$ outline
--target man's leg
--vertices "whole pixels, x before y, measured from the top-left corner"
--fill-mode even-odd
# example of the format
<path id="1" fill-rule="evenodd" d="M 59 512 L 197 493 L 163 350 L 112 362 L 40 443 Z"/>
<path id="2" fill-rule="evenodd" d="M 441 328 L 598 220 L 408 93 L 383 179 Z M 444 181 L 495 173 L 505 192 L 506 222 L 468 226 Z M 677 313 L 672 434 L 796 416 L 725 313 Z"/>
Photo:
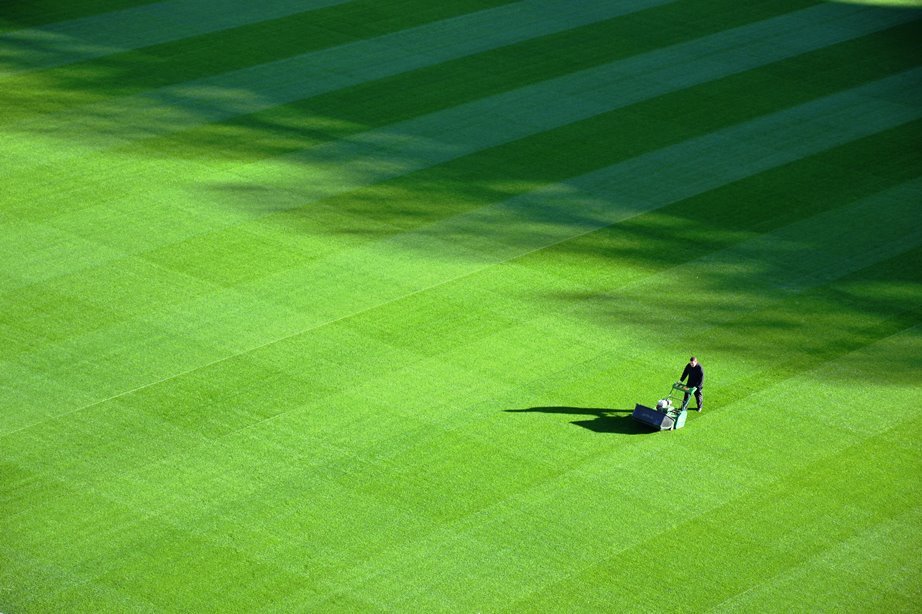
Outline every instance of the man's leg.
<path id="1" fill-rule="evenodd" d="M 690 396 L 691 396 L 689 392 L 685 392 L 682 405 L 680 410 L 685 410 L 687 407 L 689 403 Z"/>
<path id="2" fill-rule="evenodd" d="M 700 388 L 695 391 L 695 397 L 697 405 L 697 412 L 701 412 L 703 408 L 703 393 Z"/>

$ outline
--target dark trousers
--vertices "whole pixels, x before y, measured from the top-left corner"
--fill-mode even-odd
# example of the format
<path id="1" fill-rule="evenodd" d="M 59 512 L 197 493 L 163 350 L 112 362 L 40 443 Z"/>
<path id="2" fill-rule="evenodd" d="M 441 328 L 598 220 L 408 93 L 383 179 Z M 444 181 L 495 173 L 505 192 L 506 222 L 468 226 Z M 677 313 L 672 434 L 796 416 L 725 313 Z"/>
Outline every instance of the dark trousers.
<path id="1" fill-rule="evenodd" d="M 697 409 L 701 410 L 703 406 L 703 394 L 701 388 L 697 388 L 694 394 L 697 405 Z M 685 393 L 683 401 L 683 407 L 686 407 L 688 404 L 690 395 L 689 393 Z"/>

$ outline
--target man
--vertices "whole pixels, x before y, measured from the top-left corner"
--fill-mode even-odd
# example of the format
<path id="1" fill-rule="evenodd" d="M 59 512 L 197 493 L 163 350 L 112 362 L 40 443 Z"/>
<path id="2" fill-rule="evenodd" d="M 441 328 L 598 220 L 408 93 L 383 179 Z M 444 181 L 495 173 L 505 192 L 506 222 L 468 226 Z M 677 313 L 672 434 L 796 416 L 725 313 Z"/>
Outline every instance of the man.
<path id="1" fill-rule="evenodd" d="M 684 369 L 679 382 L 685 382 L 687 386 L 696 388 L 694 394 L 697 405 L 697 411 L 701 412 L 703 408 L 703 394 L 702 390 L 704 381 L 704 372 L 696 357 L 692 356 Z M 687 406 L 689 399 L 689 393 L 686 391 L 683 403 L 683 407 Z"/>

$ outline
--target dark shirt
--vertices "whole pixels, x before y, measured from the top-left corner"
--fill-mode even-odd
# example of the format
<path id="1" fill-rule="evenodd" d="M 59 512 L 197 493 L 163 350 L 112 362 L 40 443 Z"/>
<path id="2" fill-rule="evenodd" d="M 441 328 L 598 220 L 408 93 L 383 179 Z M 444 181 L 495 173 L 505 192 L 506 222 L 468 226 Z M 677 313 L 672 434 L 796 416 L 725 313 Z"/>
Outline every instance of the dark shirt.
<path id="1" fill-rule="evenodd" d="M 679 381 L 683 381 L 688 377 L 687 385 L 695 387 L 699 389 L 703 388 L 704 376 L 704 372 L 700 363 L 692 367 L 690 363 L 686 365 L 681 377 Z"/>

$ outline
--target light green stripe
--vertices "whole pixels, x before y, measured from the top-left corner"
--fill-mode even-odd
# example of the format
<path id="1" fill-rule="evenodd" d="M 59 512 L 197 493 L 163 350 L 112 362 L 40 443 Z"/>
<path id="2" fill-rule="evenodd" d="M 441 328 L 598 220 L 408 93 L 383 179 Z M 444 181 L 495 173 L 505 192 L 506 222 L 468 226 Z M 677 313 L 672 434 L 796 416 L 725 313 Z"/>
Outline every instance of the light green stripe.
<path id="1" fill-rule="evenodd" d="M 899 255 L 922 244 L 922 224 L 908 223 L 922 199 L 922 178 L 897 186 L 848 206 L 820 214 L 708 258 L 694 268 L 715 271 L 743 266 L 747 263 L 758 264 L 760 284 L 764 287 L 777 287 L 789 292 L 799 292 L 827 284 L 847 275 Z M 809 258 L 805 258 L 803 245 L 810 245 Z M 702 271 L 688 271 L 695 274 Z"/>
<path id="2" fill-rule="evenodd" d="M 841 7 L 824 5 L 580 72 L 368 132 L 327 145 L 260 163 L 249 164 L 228 175 L 228 183 L 283 189 L 268 195 L 274 208 L 297 205 L 395 177 L 481 150 L 574 122 L 696 84 L 710 81 L 883 29 L 910 19 L 903 13 L 881 13 L 850 8 L 844 15 Z M 805 38 L 798 30 L 815 27 L 818 31 Z M 660 67 L 655 80 L 647 77 L 652 67 Z M 754 40 L 754 48 L 740 47 L 740 42 Z M 823 28 L 824 20 L 834 21 L 837 27 Z M 707 56 L 721 56 L 721 62 L 708 62 Z"/>
<path id="3" fill-rule="evenodd" d="M 450 275 L 519 256 L 764 171 L 922 117 L 922 108 L 913 102 L 922 98 L 922 68 L 907 72 L 646 154 L 586 175 L 418 229 L 333 256 L 324 263 L 286 274 L 293 279 L 336 279 L 335 271 L 369 272 L 414 266 L 425 270 L 432 280 L 441 274 Z M 272 278 L 256 281 L 253 291 L 260 295 L 271 295 Z M 322 291 L 315 286 L 313 296 L 318 299 Z M 438 253 L 438 261 L 426 256 Z M 393 267 L 381 265 L 392 261 Z"/>
<path id="4" fill-rule="evenodd" d="M 918 578 L 922 571 L 919 556 L 911 554 L 922 541 L 918 527 L 922 519 L 922 511 L 917 507 L 897 517 L 863 530 L 853 537 L 821 551 L 812 558 L 760 583 L 714 607 L 711 612 L 740 612 L 765 611 L 769 607 L 775 611 L 885 611 L 889 609 L 885 604 L 892 601 L 891 593 L 902 595 L 906 608 L 913 609 L 918 603 Z M 866 568 L 870 562 L 880 573 L 868 575 Z M 816 578 L 827 579 L 817 586 Z M 904 467 L 910 471 L 917 467 Z"/>
<path id="5" fill-rule="evenodd" d="M 575 236 L 713 189 L 856 139 L 900 125 L 922 116 L 922 108 L 914 102 L 922 97 L 922 69 L 915 69 L 857 88 L 825 97 L 804 105 L 734 126 L 525 194 L 495 205 L 478 209 L 394 239 L 409 246 L 421 237 L 442 235 L 453 237 L 438 253 L 463 252 L 471 247 L 464 240 L 476 241 L 492 228 L 503 228 L 502 236 L 510 253 L 520 250 L 528 251 Z"/>
<path id="6" fill-rule="evenodd" d="M 397 583 L 396 593 L 402 600 L 398 607 L 410 609 L 435 607 L 438 598 L 448 599 L 459 608 L 492 609 L 511 597 L 502 585 L 551 594 L 570 594 L 568 584 L 611 595 L 613 586 L 599 582 L 599 576 L 624 576 L 617 562 L 628 551 L 654 545 L 663 535 L 685 540 L 684 529 L 723 508 L 736 505 L 741 497 L 774 494 L 779 476 L 791 476 L 846 451 L 856 440 L 838 432 L 822 437 L 803 429 L 816 427 L 817 415 L 829 421 L 837 419 L 824 400 L 812 402 L 816 374 L 843 367 L 869 353 L 886 358 L 879 368 L 900 363 L 899 352 L 908 344 L 917 345 L 918 331 L 912 330 L 879 342 L 812 373 L 797 378 L 798 394 L 785 394 L 787 384 L 780 384 L 766 397 L 774 401 L 753 407 L 729 406 L 723 414 L 702 414 L 693 434 L 661 437 L 612 445 L 611 452 L 596 457 L 587 456 L 581 463 L 548 477 L 546 481 L 509 490 L 508 496 L 456 521 L 435 525 L 435 530 L 412 541 L 406 541 L 329 579 L 341 593 L 385 594 Z M 688 437 L 705 440 L 747 442 L 746 455 L 772 456 L 773 466 L 761 472 L 746 469 L 737 457 L 711 457 L 705 444 L 688 442 Z M 464 570 L 467 581 L 484 589 L 476 595 L 464 595 L 438 579 L 423 589 L 410 583 L 429 565 L 443 570 L 445 578 L 457 578 L 455 571 Z M 717 480 L 713 488 L 701 491 L 702 481 L 681 480 L 682 467 L 704 464 Z M 518 528 L 526 533 L 535 532 L 556 545 L 561 558 L 548 557 L 546 547 L 519 541 Z M 612 497 L 635 512 L 612 523 L 603 502 Z M 779 418 L 778 406 L 802 405 L 805 417 Z M 912 387 L 908 384 L 897 390 L 888 390 L 882 400 L 895 403 Z M 911 420 L 912 404 L 902 402 L 896 416 Z M 773 431 L 798 431 L 768 439 L 762 434 L 769 424 Z M 893 423 L 882 422 L 873 433 L 886 433 Z M 767 442 L 783 443 L 783 448 L 769 449 Z M 599 526 L 607 527 L 604 539 L 599 539 Z M 428 450 L 435 463 L 439 450 Z M 815 442 L 802 448 L 803 439 Z M 586 501 L 595 501 L 597 505 L 587 508 Z M 837 556 L 844 556 L 848 549 L 842 548 Z M 524 564 L 541 560 L 540 566 Z"/>
<path id="7" fill-rule="evenodd" d="M 168 202 L 202 202 L 210 198 L 201 188 L 208 185 L 268 188 L 262 199 L 264 207 L 275 209 L 292 207 L 398 176 L 481 150 L 681 89 L 875 32 L 912 19 L 906 14 L 827 4 L 785 15 L 631 58 L 618 61 L 365 133 L 288 156 L 251 164 L 215 176 L 211 167 L 195 181 L 195 191 L 162 189 L 161 176 L 172 174 L 172 169 L 154 170 L 157 199 Z M 131 102 L 121 101 L 130 109 L 98 108 L 91 117 L 70 117 L 55 129 L 47 124 L 36 126 L 6 149 L 8 170 L 19 169 L 34 177 L 37 160 L 57 181 L 66 182 L 88 173 L 110 173 L 105 166 L 95 166 L 89 171 L 78 164 L 60 166 L 63 162 L 84 156 L 92 166 L 94 152 L 148 136 L 154 136 L 270 104 L 255 95 L 245 102 L 229 101 L 227 107 L 212 100 L 211 108 L 185 112 L 160 122 L 155 111 L 169 105 L 171 98 L 160 93 L 133 110 Z M 44 202 L 38 194 L 28 191 L 7 198 L 10 205 Z M 194 171 L 185 163 L 183 173 L 191 177 Z M 40 185 L 57 189 L 56 185 L 43 180 Z M 708 61 L 709 56 L 722 59 L 718 62 Z M 74 139 L 63 138 L 73 130 Z M 749 40 L 754 46 L 751 51 L 745 45 Z M 93 130 L 93 142 L 85 137 Z M 272 104 L 284 101 L 275 96 Z M 273 83 L 270 78 L 259 87 Z"/>
<path id="8" fill-rule="evenodd" d="M 747 316 L 768 308 L 777 308 L 778 302 L 833 282 L 875 264 L 898 256 L 922 245 L 922 227 L 906 223 L 907 217 L 922 193 L 922 179 L 904 183 L 841 208 L 819 214 L 663 271 L 620 286 L 611 295 L 627 312 L 645 302 L 644 316 L 651 325 L 642 330 L 633 330 L 622 348 L 620 342 L 611 343 L 610 350 L 628 352 L 632 344 L 647 343 L 652 347 L 670 343 L 662 329 L 651 324 L 658 322 L 686 322 L 686 328 L 702 339 L 732 321 L 746 325 Z M 749 298 L 740 301 L 719 292 L 702 292 L 697 295 L 696 310 L 720 314 L 720 307 L 734 306 L 723 318 L 714 318 L 708 323 L 698 321 L 695 313 L 684 312 L 673 303 L 648 300 L 644 297 L 666 296 L 678 280 L 693 280 L 696 288 L 715 288 L 727 283 L 736 295 Z M 735 371 L 740 379 L 754 374 L 741 362 L 736 362 Z M 766 366 L 756 358 L 752 368 L 758 371 Z M 732 332 L 719 333 L 723 339 L 736 339 Z M 680 245 L 676 249 L 694 248 Z"/>
<path id="9" fill-rule="evenodd" d="M 612 530 L 607 553 L 599 552 L 593 566 L 551 570 L 538 584 L 538 592 L 549 598 L 588 586 L 587 604 L 603 604 L 613 591 L 598 580 L 618 571 L 628 552 L 661 550 L 663 541 L 694 543 L 701 537 L 687 534 L 703 521 L 725 519 L 735 529 L 757 541 L 743 552 L 736 552 L 742 565 L 760 565 L 768 570 L 782 565 L 788 553 L 772 551 L 773 543 L 781 548 L 804 527 L 794 526 L 771 529 L 746 523 L 747 519 L 758 519 L 755 524 L 777 522 L 777 518 L 764 514 L 765 505 L 802 506 L 800 488 L 810 488 L 804 477 L 836 469 L 840 456 L 854 454 L 860 458 L 859 446 L 879 435 L 895 441 L 895 428 L 903 428 L 912 418 L 913 399 L 918 397 L 909 382 L 895 390 L 870 384 L 857 403 L 848 403 L 839 392 L 837 405 L 830 408 L 828 396 L 818 394 L 817 382 L 839 370 L 854 378 L 854 364 L 873 359 L 880 370 L 901 366 L 901 356 L 907 348 L 918 346 L 918 328 L 894 335 L 810 373 L 773 387 L 760 398 L 772 401 L 730 405 L 725 412 L 701 415 L 694 444 L 681 437 L 636 446 L 626 446 L 553 480 L 525 496 L 526 501 L 514 508 L 541 517 L 543 509 L 556 509 L 550 503 L 593 483 L 612 481 L 618 495 L 637 495 L 665 489 L 666 508 L 689 511 L 653 530 L 632 532 L 632 522 L 643 522 L 642 510 Z M 849 556 L 862 567 L 871 558 L 886 566 L 887 556 L 857 556 L 849 545 L 877 534 L 880 550 L 899 548 L 899 559 L 912 551 L 911 542 L 890 533 L 895 525 L 884 516 L 859 509 L 867 502 L 856 500 L 844 507 L 833 501 L 838 517 L 815 516 L 816 530 L 834 526 L 840 531 L 854 531 L 855 537 L 830 551 L 841 560 Z M 777 595 L 768 594 L 778 589 L 775 578 L 756 575 L 753 593 L 731 597 L 723 611 L 760 611 L 786 597 L 801 596 L 793 585 Z M 656 473 L 665 480 L 652 478 L 649 467 L 697 466 L 707 466 L 707 472 L 727 475 L 732 481 L 715 480 L 707 490 L 701 480 L 692 485 L 671 478 L 671 471 Z M 861 421 L 868 410 L 888 416 L 861 439 L 842 433 L 849 420 L 838 417 L 840 403 L 857 413 L 852 421 Z M 806 569 L 794 568 L 775 577 L 784 582 L 802 578 Z M 477 541 L 483 528 L 465 527 L 464 542 Z M 893 466 L 911 470 L 912 460 L 905 456 Z M 809 551 L 811 546 L 797 541 L 790 544 L 792 550 Z M 722 448 L 725 442 L 745 442 L 745 452 L 739 447 Z M 866 528 L 883 521 L 887 531 Z M 808 565 L 816 575 L 825 576 L 820 566 Z M 592 531 L 579 531 L 581 539 L 592 539 Z M 746 466 L 758 468 L 762 471 L 741 471 Z M 904 520 L 905 513 L 887 510 Z M 706 541 L 698 546 L 706 551 L 710 544 Z M 797 516 L 810 512 L 798 507 Z M 543 609 L 535 604 L 521 609 Z M 728 448 L 740 452 L 726 456 Z M 831 543 L 842 539 L 831 534 Z M 676 552 L 687 555 L 685 546 Z"/>
<path id="10" fill-rule="evenodd" d="M 373 282 L 370 286 L 373 290 L 352 299 L 354 308 L 370 308 L 382 300 L 390 300 L 402 292 L 411 291 L 471 272 L 471 262 L 481 265 L 503 257 L 520 254 L 525 250 L 545 245 L 556 239 L 565 239 L 570 229 L 562 233 L 552 228 L 552 235 L 541 236 L 540 240 L 524 245 L 520 244 L 512 250 L 490 246 L 491 251 L 485 252 L 471 249 L 469 254 L 464 254 L 464 249 L 471 246 L 463 241 L 449 245 L 438 266 L 430 262 L 431 267 L 423 275 L 419 272 L 409 275 L 401 273 L 420 266 L 421 262 L 414 260 L 414 248 L 428 248 L 432 245 L 419 240 L 419 234 L 398 240 L 391 245 L 379 245 L 340 256 L 323 264 L 338 279 L 344 271 L 366 283 Z M 634 162 L 635 170 L 630 172 L 630 166 L 626 166 L 627 174 L 648 172 L 651 168 L 658 169 L 674 163 L 676 169 L 683 169 L 682 164 L 687 164 L 709 148 L 719 150 L 722 145 L 721 139 L 729 138 L 734 141 L 733 133 L 720 132 L 709 141 L 696 141 L 694 147 L 678 148 L 670 156 L 661 151 Z M 771 137 L 786 139 L 777 146 L 784 147 L 788 141 L 794 144 L 799 142 L 810 143 L 808 139 L 801 138 L 811 123 L 803 121 L 805 116 L 788 113 L 772 119 L 775 123 L 756 122 L 735 138 L 744 145 L 762 132 L 768 132 Z M 821 121 L 819 128 L 832 136 L 827 137 L 842 142 L 855 136 L 857 131 L 878 129 L 890 122 L 900 122 L 899 116 L 882 113 L 879 106 L 870 108 L 871 117 L 868 122 L 856 121 L 857 117 L 847 116 L 841 135 L 836 135 L 834 130 L 824 128 Z M 321 286 L 316 289 L 317 297 L 328 295 L 328 300 L 316 300 L 319 305 L 312 308 L 313 319 L 307 321 L 309 325 L 321 324 L 328 319 L 343 316 L 341 312 L 325 310 L 325 305 L 334 308 L 339 302 L 335 299 L 348 289 L 340 286 L 327 288 Z M 277 294 L 281 296 L 288 294 L 285 290 L 286 286 L 298 289 L 302 288 L 304 276 L 316 270 L 310 268 L 294 272 L 287 278 L 269 278 L 264 284 L 269 295 Z M 370 279 L 368 265 L 378 258 L 384 258 L 391 253 L 393 279 Z M 594 186 L 604 175 L 600 174 L 585 179 L 583 189 L 599 191 L 603 188 Z M 661 196 L 681 197 L 689 192 L 669 194 L 669 182 L 663 182 Z M 821 115 L 836 109 L 827 102 L 813 109 Z M 708 189 L 708 185 L 700 183 L 700 176 L 690 183 L 691 187 L 698 190 Z M 758 160 L 766 151 L 754 147 L 748 155 Z M 773 153 L 778 157 L 764 169 L 787 160 L 784 153 Z M 794 149 L 797 155 L 807 155 L 809 149 Z M 681 171 L 676 180 L 688 173 L 695 174 L 694 169 Z M 797 132 L 790 132 L 791 121 L 799 126 Z M 850 96 L 832 100 L 855 100 L 853 91 Z M 898 93 L 903 91 L 898 79 L 895 86 Z M 750 167 L 746 173 L 758 172 L 758 167 Z M 635 183 L 633 190 L 642 189 L 645 185 Z M 581 222 L 575 225 L 585 231 L 586 226 Z M 189 198 L 177 195 L 180 202 Z M 878 94 L 874 90 L 868 90 L 871 96 Z M 738 151 L 732 151 L 734 156 L 743 155 Z M 723 177 L 720 181 L 729 181 L 731 177 Z M 824 146 L 831 146 L 835 143 L 826 142 Z M 446 248 L 442 239 L 440 249 Z M 54 363 L 53 356 L 45 357 Z M 633 198 L 640 200 L 636 192 Z M 300 296 L 299 290 L 292 296 Z M 462 220 L 462 230 L 466 221 Z M 771 156 L 764 156 L 767 161 Z M 669 202 L 663 199 L 661 203 Z M 644 206 L 657 206 L 648 204 Z"/>
<path id="11" fill-rule="evenodd" d="M 483 240 L 490 226 L 504 228 L 503 236 L 516 221 L 488 214 L 483 223 L 471 229 L 467 216 L 337 254 L 326 259 L 239 287 L 240 291 L 267 301 L 277 300 L 293 311 L 303 310 L 300 330 L 215 359 L 212 364 L 309 333 L 321 326 L 364 313 L 405 296 L 427 290 L 576 235 L 762 171 L 922 116 L 922 109 L 900 103 L 918 98 L 920 68 L 655 152 L 585 177 L 574 183 L 591 192 L 589 200 L 577 198 L 575 203 L 590 204 L 598 218 L 589 228 L 581 218 L 576 225 L 557 228 L 554 215 L 510 245 L 503 240 Z M 79 339 L 27 354 L 26 364 L 55 364 L 58 356 L 69 354 L 68 345 L 82 343 Z M 171 365 L 162 365 L 157 369 L 150 367 L 145 374 L 157 381 L 140 384 L 141 388 L 182 375 L 168 372 Z M 560 191 L 545 190 L 522 199 L 541 197 L 538 204 L 559 201 Z M 660 190 L 638 191 L 658 169 Z M 531 208 L 516 198 L 511 209 L 527 219 Z M 868 253 L 857 265 L 884 258 L 890 250 Z M 817 133 L 793 147 L 800 134 Z M 657 277 L 642 282 L 653 287 L 662 281 Z M 201 319 L 192 311 L 183 318 L 194 322 Z M 310 279 L 311 293 L 304 294 L 305 281 Z M 918 235 L 909 235 L 906 242 L 918 243 Z M 697 179 L 699 172 L 707 171 L 708 179 Z M 754 145 L 756 135 L 763 135 L 760 145 Z M 885 199 L 875 205 L 899 202 Z M 127 383 L 123 391 L 139 387 Z M 904 241 L 892 248 L 905 248 Z M 186 373 L 202 368 L 201 363 Z"/>
<path id="12" fill-rule="evenodd" d="M 228 0 L 217 4 L 211 0 L 170 0 L 109 13 L 28 29 L 17 30 L 0 35 L 0 78 L 40 69 L 55 67 L 125 51 L 178 40 L 345 3 L 350 0 Z"/>
<path id="13" fill-rule="evenodd" d="M 124 141 L 180 130 L 297 100 L 400 73 L 608 19 L 675 1 L 671 0 L 633 0 L 615 3 L 605 0 L 583 0 L 576 12 L 567 0 L 526 0 L 331 48 L 314 51 L 137 95 L 96 104 L 22 124 L 41 133 L 42 126 L 68 131 L 74 122 L 82 122 L 82 130 L 97 130 L 111 133 L 91 147 L 110 147 Z"/>

